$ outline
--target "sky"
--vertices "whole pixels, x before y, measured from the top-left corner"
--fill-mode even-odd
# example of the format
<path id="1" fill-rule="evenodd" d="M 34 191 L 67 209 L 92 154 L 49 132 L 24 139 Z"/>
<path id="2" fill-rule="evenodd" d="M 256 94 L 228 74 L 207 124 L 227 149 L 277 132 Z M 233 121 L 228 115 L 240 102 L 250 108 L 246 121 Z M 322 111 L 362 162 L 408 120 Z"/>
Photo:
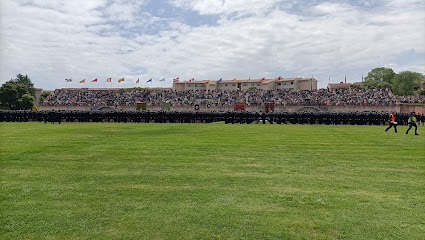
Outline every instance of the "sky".
<path id="1" fill-rule="evenodd" d="M 306 0 L 71 0 L 0 0 L 0 85 L 13 78 L 19 73 L 28 75 L 36 87 L 48 90 L 71 87 L 171 87 L 173 79 L 188 80 L 249 79 L 288 77 L 313 77 L 317 79 L 319 88 L 325 88 L 329 82 L 358 82 L 372 69 L 378 67 L 388 67 L 397 72 L 408 70 L 425 74 L 425 0 L 356 0 L 334 1 Z M 112 83 L 106 83 L 106 78 L 112 78 Z M 72 82 L 66 83 L 65 78 L 72 78 Z M 118 78 L 125 78 L 124 82 L 118 83 Z M 87 80 L 85 84 L 78 83 L 83 79 Z M 97 84 L 90 81 L 98 78 Z"/>

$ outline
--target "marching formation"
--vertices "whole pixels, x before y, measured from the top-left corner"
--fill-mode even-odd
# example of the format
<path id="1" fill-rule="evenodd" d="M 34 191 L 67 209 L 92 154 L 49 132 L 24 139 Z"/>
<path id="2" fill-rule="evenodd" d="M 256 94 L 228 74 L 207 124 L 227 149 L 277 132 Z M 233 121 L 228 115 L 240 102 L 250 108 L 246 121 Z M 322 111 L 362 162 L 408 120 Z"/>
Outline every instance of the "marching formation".
<path id="1" fill-rule="evenodd" d="M 389 121 L 390 127 L 398 125 L 409 125 L 417 128 L 415 121 L 425 122 L 425 115 L 411 115 L 404 113 L 392 114 L 390 120 L 388 112 L 331 112 L 327 111 L 315 112 L 308 111 L 292 112 L 268 112 L 270 113 L 242 111 L 237 112 L 233 111 L 218 112 L 208 111 L 138 111 L 134 110 L 128 111 L 82 111 L 78 110 L 74 111 L 54 111 L 5 110 L 7 111 L 0 111 L 0 122 L 25 122 L 32 121 L 57 123 L 66 122 L 101 122 L 146 123 L 208 123 L 224 121 L 227 125 L 237 123 L 244 124 L 257 123 L 296 124 L 317 124 L 338 125 L 342 124 L 347 125 L 385 125 Z"/>

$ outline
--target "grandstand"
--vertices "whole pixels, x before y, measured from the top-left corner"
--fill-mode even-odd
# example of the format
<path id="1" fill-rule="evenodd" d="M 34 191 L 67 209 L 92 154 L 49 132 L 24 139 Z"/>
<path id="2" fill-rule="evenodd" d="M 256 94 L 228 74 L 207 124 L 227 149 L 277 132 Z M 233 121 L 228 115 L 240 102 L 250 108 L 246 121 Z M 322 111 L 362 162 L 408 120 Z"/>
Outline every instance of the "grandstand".
<path id="1" fill-rule="evenodd" d="M 314 106 L 321 110 L 344 111 L 402 111 L 399 103 L 425 104 L 425 96 L 394 96 L 389 89 L 366 89 L 354 88 L 330 90 L 326 89 L 297 91 L 288 89 L 266 90 L 222 90 L 218 89 L 212 90 L 195 90 L 151 89 L 92 89 L 88 88 L 80 89 L 76 88 L 70 89 L 65 88 L 56 90 L 40 104 L 40 109 L 46 110 L 51 109 L 81 110 L 96 109 L 107 106 L 117 109 L 135 109 L 137 103 L 145 102 L 148 110 L 160 110 L 165 102 L 175 110 L 193 110 L 196 104 L 202 108 L 214 111 L 233 110 L 235 103 L 244 103 L 247 110 L 256 111 L 263 111 L 266 103 L 273 103 L 277 111 L 295 111 L 304 106 Z M 423 113 L 423 106 L 417 106 L 412 110 Z"/>

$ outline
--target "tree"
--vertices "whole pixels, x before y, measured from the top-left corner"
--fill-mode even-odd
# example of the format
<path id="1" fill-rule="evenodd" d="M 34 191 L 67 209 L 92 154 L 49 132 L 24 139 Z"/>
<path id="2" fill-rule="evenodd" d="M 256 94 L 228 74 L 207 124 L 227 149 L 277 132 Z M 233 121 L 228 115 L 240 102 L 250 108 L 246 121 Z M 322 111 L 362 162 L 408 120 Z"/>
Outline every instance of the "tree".
<path id="1" fill-rule="evenodd" d="M 26 74 L 25 76 L 19 73 L 14 80 L 18 83 L 22 84 L 26 86 L 29 92 L 32 96 L 35 96 L 35 91 L 34 84 L 32 83 L 30 78 Z"/>
<path id="2" fill-rule="evenodd" d="M 390 83 L 386 82 L 379 82 L 376 87 L 378 89 L 388 89 L 386 88 L 391 89 L 392 87 L 392 85 Z"/>
<path id="3" fill-rule="evenodd" d="M 416 72 L 406 71 L 404 71 L 399 73 L 394 77 L 393 82 L 393 92 L 397 95 L 412 95 L 416 90 L 420 89 L 421 79 L 421 74 Z"/>
<path id="4" fill-rule="evenodd" d="M 34 97 L 32 95 L 28 94 L 23 94 L 18 100 L 18 108 L 23 109 L 31 109 L 34 105 Z"/>
<path id="5" fill-rule="evenodd" d="M 26 107 L 27 100 L 26 96 L 24 101 L 21 97 L 26 94 L 31 96 L 27 88 L 24 84 L 18 83 L 14 80 L 10 80 L 2 85 L 0 89 L 0 101 L 3 105 L 7 105 L 10 109 L 20 109 L 23 102 Z M 19 99 L 21 99 L 21 102 L 19 102 Z"/>
<path id="6" fill-rule="evenodd" d="M 377 88 L 377 87 L 379 83 L 378 81 L 372 80 L 366 80 L 363 84 L 364 87 L 368 89 Z"/>
<path id="7" fill-rule="evenodd" d="M 365 78 L 365 82 L 368 81 L 386 82 L 392 84 L 392 81 L 395 75 L 396 75 L 394 71 L 390 68 L 381 67 L 379 68 L 375 68 L 370 71 Z"/>
<path id="8" fill-rule="evenodd" d="M 50 92 L 44 92 L 40 95 L 39 102 L 40 103 L 42 103 L 50 94 Z"/>

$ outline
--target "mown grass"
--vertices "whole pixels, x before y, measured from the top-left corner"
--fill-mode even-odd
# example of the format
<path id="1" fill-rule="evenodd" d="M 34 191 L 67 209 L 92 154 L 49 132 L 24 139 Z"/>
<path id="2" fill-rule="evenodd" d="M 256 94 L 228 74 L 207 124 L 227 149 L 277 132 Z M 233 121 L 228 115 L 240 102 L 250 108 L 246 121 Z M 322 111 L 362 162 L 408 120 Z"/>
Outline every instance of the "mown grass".
<path id="1" fill-rule="evenodd" d="M 75 123 L 52 124 L 35 123 L 0 123 L 0 239 L 249 239 L 425 239 L 425 133 L 422 126 L 418 136 L 403 134 L 407 127 L 399 127 L 399 133 L 385 132 L 383 126 L 270 125 L 189 124 Z"/>

